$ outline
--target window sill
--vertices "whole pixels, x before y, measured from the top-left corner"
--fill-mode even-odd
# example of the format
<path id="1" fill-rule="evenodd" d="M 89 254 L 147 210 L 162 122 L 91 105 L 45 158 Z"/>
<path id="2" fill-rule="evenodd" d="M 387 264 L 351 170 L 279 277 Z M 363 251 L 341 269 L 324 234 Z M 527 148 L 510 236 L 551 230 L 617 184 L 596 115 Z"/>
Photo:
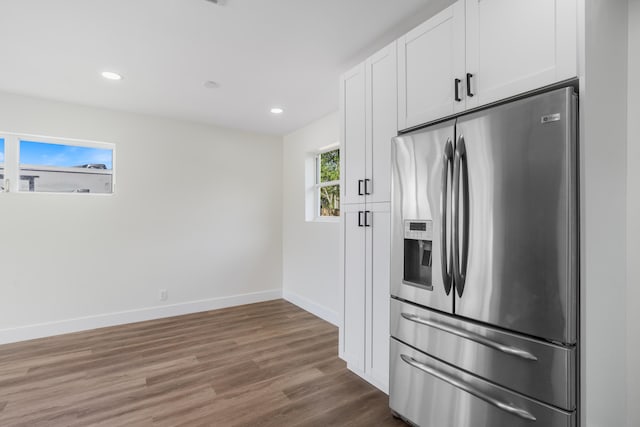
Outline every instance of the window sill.
<path id="1" fill-rule="evenodd" d="M 31 198 L 34 195 L 47 195 L 68 197 L 87 196 L 97 196 L 102 197 L 111 196 L 115 196 L 115 191 L 110 193 L 96 193 L 98 192 L 91 193 L 69 192 L 40 191 L 0 191 L 0 194 L 9 194 L 32 195 Z"/>
<path id="2" fill-rule="evenodd" d="M 317 217 L 310 220 L 307 222 L 326 223 L 339 223 L 340 219 L 340 217 L 335 216 L 337 217 Z"/>

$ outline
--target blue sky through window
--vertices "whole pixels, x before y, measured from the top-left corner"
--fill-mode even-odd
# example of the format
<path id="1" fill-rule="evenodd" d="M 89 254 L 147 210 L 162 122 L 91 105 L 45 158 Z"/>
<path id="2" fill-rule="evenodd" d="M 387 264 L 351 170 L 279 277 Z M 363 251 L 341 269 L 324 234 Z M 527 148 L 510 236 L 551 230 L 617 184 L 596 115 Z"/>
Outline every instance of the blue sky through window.
<path id="1" fill-rule="evenodd" d="M 2 138 L 0 138 L 0 164 L 3 164 L 4 162 L 4 139 Z"/>
<path id="2" fill-rule="evenodd" d="M 33 165 L 67 167 L 75 167 L 90 164 L 104 164 L 110 171 L 113 167 L 113 150 L 96 148 L 57 144 L 53 144 L 28 141 L 20 141 L 20 165 Z"/>

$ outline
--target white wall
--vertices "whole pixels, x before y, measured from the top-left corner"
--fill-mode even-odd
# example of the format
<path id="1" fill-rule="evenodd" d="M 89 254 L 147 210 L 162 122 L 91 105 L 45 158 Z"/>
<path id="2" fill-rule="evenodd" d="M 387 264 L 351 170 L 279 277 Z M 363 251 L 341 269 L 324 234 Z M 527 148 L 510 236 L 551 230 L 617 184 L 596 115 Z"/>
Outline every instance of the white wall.
<path id="1" fill-rule="evenodd" d="M 328 321 L 337 324 L 339 308 L 339 222 L 306 222 L 305 217 L 305 164 L 314 151 L 339 141 L 339 125 L 337 111 L 284 137 L 283 150 L 283 296 Z"/>
<path id="2" fill-rule="evenodd" d="M 281 138 L 244 133 L 184 122 L 111 111 L 0 93 L 0 130 L 63 137 L 108 141 L 117 144 L 116 195 L 110 196 L 0 193 L 0 342 L 4 342 L 108 324 L 213 308 L 230 304 L 278 297 L 281 291 L 282 157 Z M 169 301 L 161 303 L 158 297 L 160 288 L 168 289 Z M 161 310 L 158 306 L 178 304 Z M 77 322 L 67 320 L 88 317 Z M 109 316 L 105 314 L 132 311 Z"/>
<path id="3" fill-rule="evenodd" d="M 626 425 L 627 404 L 626 396 L 628 376 L 627 365 L 626 290 L 626 219 L 627 79 L 627 0 L 586 0 L 586 35 L 581 94 L 581 204 L 581 240 L 582 250 L 581 267 L 582 281 L 581 285 L 582 415 L 587 417 L 583 425 L 590 427 L 616 427 Z"/>
<path id="4" fill-rule="evenodd" d="M 640 75 L 640 0 L 629 0 L 628 89 L 628 135 L 627 166 L 627 283 L 628 290 L 627 297 L 627 318 L 628 356 L 627 360 L 629 372 L 628 379 L 628 427 L 640 426 L 640 312 L 637 305 L 640 300 L 640 88 L 637 83 Z"/>

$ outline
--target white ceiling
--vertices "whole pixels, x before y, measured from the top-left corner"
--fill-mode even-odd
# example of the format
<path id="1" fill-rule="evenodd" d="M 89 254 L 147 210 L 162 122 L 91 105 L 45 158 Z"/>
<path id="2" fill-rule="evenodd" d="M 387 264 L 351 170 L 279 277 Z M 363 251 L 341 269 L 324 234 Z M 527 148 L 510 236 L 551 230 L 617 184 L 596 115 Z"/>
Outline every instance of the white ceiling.
<path id="1" fill-rule="evenodd" d="M 350 67 L 448 4 L 451 0 L 227 0 L 222 7 L 200 0 L 0 0 L 0 91 L 25 94 L 83 104 L 184 119 L 250 131 L 280 135 L 296 129 L 338 108 L 338 76 Z M 103 70 L 117 71 L 125 77 L 119 82 L 108 81 L 99 76 Z M 268 113 L 271 106 L 280 106 L 286 110 L 280 117 Z M 216 89 L 205 89 L 203 83 L 212 79 L 221 85 Z"/>

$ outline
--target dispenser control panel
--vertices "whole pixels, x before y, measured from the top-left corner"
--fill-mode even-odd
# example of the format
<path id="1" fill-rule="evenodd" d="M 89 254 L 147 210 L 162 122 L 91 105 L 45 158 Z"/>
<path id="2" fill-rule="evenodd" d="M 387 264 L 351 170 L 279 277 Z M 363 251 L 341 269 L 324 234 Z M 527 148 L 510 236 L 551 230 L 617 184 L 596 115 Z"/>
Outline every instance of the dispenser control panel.
<path id="1" fill-rule="evenodd" d="M 429 220 L 405 220 L 404 235 L 404 239 L 421 240 L 426 240 L 430 241 L 433 240 L 433 222 Z"/>

